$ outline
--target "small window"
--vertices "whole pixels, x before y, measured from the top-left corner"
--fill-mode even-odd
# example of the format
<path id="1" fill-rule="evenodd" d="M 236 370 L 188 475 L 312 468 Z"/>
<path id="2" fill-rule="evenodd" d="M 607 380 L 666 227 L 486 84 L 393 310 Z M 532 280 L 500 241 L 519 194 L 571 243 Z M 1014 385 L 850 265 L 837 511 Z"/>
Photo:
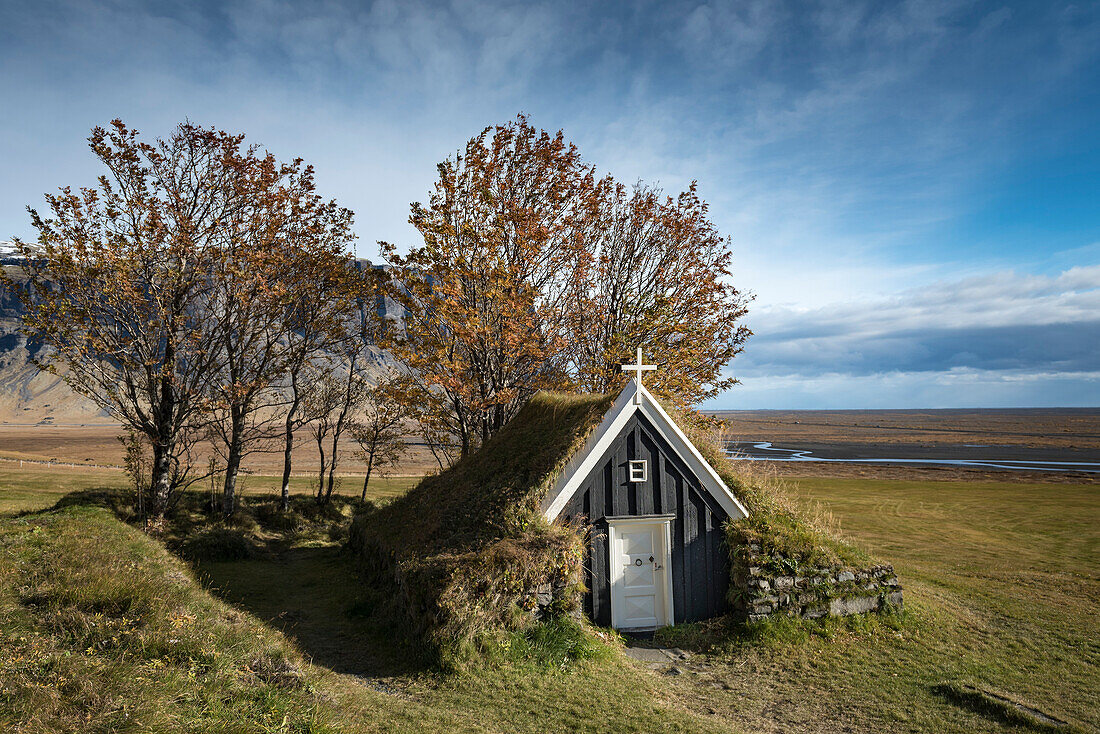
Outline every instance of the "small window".
<path id="1" fill-rule="evenodd" d="M 647 481 L 647 462 L 644 460 L 629 460 L 629 476 L 631 482 L 643 482 Z"/>

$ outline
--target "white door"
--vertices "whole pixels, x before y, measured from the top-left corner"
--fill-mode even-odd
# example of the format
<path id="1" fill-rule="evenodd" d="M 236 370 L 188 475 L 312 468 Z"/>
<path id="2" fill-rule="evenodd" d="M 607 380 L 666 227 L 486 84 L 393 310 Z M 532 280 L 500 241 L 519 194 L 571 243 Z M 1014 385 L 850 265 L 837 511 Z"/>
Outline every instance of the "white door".
<path id="1" fill-rule="evenodd" d="M 652 629 L 670 624 L 672 619 L 669 520 L 619 519 L 610 522 L 611 582 L 612 624 L 616 629 Z"/>

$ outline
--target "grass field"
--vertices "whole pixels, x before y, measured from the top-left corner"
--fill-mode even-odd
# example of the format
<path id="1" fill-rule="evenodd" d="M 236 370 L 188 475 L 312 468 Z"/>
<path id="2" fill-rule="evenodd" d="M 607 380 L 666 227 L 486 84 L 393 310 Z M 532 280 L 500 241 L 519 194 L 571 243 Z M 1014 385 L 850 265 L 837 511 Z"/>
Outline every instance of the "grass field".
<path id="1" fill-rule="evenodd" d="M 607 731 L 924 731 L 963 732 L 1044 730 L 1042 724 L 1009 724 L 1004 710 L 978 707 L 951 693 L 966 685 L 992 691 L 1090 731 L 1100 730 L 1100 495 L 1089 485 L 801 478 L 792 487 L 799 500 L 831 511 L 849 537 L 870 551 L 893 562 L 905 587 L 906 613 L 901 617 L 834 622 L 823 626 L 774 626 L 753 634 L 701 624 L 671 630 L 663 636 L 696 651 L 675 676 L 646 669 L 622 657 L 613 644 L 592 658 L 551 666 L 555 654 L 513 655 L 503 667 L 445 676 L 425 668 L 393 619 L 385 592 L 364 586 L 337 545 L 315 540 L 282 548 L 271 557 L 199 565 L 197 575 L 214 594 L 286 634 L 315 665 L 309 668 L 321 693 L 312 715 L 348 730 L 538 731 L 580 729 Z M 121 481 L 121 474 L 67 476 L 53 469 L 20 475 L 0 466 L 0 512 L 48 507 L 63 491 Z M 403 491 L 400 482 L 377 487 L 381 496 Z M 306 705 L 293 696 L 284 704 L 291 709 Z M 6 529 L 28 519 L 0 521 Z"/>
<path id="2" fill-rule="evenodd" d="M 69 468 L 27 464 L 20 468 L 17 462 L 0 462 L 0 515 L 48 508 L 65 495 L 74 491 L 102 488 L 122 488 L 127 486 L 127 479 L 121 470 L 92 467 Z M 380 501 L 402 494 L 417 481 L 416 476 L 372 477 L 368 497 Z M 278 494 L 280 487 L 281 477 L 268 475 L 239 476 L 238 490 L 242 497 L 256 497 Z M 362 477 L 339 477 L 336 493 L 358 497 L 362 490 Z M 310 492 L 316 481 L 311 477 L 294 476 L 291 480 L 292 492 L 299 494 Z M 195 486 L 209 489 L 208 482 Z"/>
<path id="3" fill-rule="evenodd" d="M 831 640 L 814 635 L 797 644 L 768 645 L 761 649 L 729 646 L 709 657 L 710 666 L 695 679 L 715 678 L 732 683 L 737 695 L 681 677 L 672 685 L 701 710 L 716 710 L 756 731 L 826 731 L 851 727 L 898 731 L 994 731 L 998 724 L 952 703 L 940 693 L 945 685 L 972 684 L 1008 695 L 1090 731 L 1100 728 L 1100 490 L 1081 485 L 888 481 L 802 478 L 793 487 L 806 503 L 819 503 L 839 520 L 846 534 L 877 555 L 892 560 L 905 588 L 906 618 L 897 630 L 884 625 L 837 633 Z"/>

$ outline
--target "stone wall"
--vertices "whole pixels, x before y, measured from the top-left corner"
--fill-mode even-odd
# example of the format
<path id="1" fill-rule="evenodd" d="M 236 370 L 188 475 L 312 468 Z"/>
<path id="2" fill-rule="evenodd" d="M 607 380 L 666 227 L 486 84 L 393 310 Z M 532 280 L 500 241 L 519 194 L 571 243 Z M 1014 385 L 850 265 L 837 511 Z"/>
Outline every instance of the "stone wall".
<path id="1" fill-rule="evenodd" d="M 843 616 L 880 610 L 888 606 L 901 608 L 903 601 L 901 587 L 891 565 L 880 565 L 863 569 L 821 568 L 800 569 L 797 574 L 788 575 L 772 570 L 774 559 L 762 556 L 759 545 L 748 545 L 748 552 L 735 559 L 732 572 L 734 611 L 753 623 L 774 616 L 798 616 L 811 619 L 829 616 Z"/>

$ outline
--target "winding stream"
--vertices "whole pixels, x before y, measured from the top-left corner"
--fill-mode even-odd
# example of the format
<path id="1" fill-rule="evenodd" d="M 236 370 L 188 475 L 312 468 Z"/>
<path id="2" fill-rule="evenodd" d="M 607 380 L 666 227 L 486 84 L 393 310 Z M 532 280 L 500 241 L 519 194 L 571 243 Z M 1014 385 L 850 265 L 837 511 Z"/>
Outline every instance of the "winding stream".
<path id="1" fill-rule="evenodd" d="M 775 448 L 770 442 L 756 442 L 751 445 L 757 452 L 772 452 L 757 454 L 746 454 L 744 449 L 736 450 L 727 449 L 727 454 L 733 460 L 756 461 L 804 462 L 927 465 L 954 466 L 1013 470 L 1100 473 L 1100 462 L 1081 462 L 1034 460 L 963 459 L 913 458 L 828 458 L 814 456 L 811 450 Z"/>

